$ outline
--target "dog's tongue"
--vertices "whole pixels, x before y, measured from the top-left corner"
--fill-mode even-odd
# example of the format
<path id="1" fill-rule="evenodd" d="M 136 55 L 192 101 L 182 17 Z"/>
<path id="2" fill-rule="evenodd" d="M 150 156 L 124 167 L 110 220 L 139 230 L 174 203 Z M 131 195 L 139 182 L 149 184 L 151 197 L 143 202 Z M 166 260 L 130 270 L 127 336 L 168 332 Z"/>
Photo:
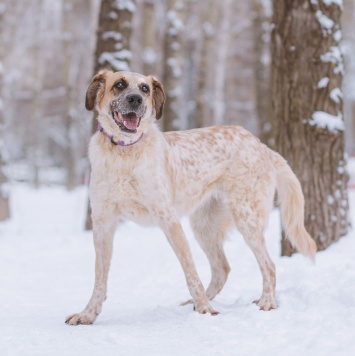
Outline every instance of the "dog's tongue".
<path id="1" fill-rule="evenodd" d="M 138 126 L 139 122 L 139 120 L 138 116 L 134 113 L 131 113 L 122 115 L 123 117 L 123 123 L 126 128 L 130 130 L 136 130 Z"/>

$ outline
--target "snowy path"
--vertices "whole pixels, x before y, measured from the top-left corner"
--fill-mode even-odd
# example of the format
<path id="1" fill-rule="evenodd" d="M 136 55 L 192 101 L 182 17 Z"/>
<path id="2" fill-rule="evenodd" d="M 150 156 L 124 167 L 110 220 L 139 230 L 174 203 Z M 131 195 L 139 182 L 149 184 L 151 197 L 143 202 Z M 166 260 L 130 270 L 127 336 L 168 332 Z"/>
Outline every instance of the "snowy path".
<path id="1" fill-rule="evenodd" d="M 12 193 L 13 219 L 0 225 L 0 304 L 2 308 L 0 320 L 0 355 L 46 355 L 50 356 L 85 355 L 279 355 L 287 356 L 298 355 L 355 355 L 355 233 L 351 234 L 324 252 L 318 253 L 316 265 L 299 255 L 289 258 L 279 258 L 279 219 L 276 210 L 272 213 L 267 236 L 268 248 L 277 268 L 277 295 L 279 309 L 269 312 L 261 312 L 251 302 L 261 295 L 261 277 L 253 256 L 236 231 L 232 233 L 225 246 L 232 270 L 225 288 L 212 304 L 221 314 L 215 317 L 194 313 L 191 306 L 180 307 L 179 303 L 189 297 L 182 272 L 177 260 L 161 232 L 155 229 L 143 229 L 129 222 L 121 226 L 116 235 L 114 255 L 109 280 L 108 298 L 100 316 L 94 325 L 73 327 L 63 323 L 67 314 L 80 311 L 85 305 L 92 291 L 94 272 L 94 253 L 91 234 L 82 232 L 87 192 L 82 188 L 71 193 L 59 188 L 49 188 L 33 191 L 24 186 L 14 186 Z M 187 221 L 183 221 L 199 273 L 205 285 L 209 282 L 209 267 L 206 259 L 193 239 Z M 355 191 L 351 190 L 352 208 L 355 212 Z"/>

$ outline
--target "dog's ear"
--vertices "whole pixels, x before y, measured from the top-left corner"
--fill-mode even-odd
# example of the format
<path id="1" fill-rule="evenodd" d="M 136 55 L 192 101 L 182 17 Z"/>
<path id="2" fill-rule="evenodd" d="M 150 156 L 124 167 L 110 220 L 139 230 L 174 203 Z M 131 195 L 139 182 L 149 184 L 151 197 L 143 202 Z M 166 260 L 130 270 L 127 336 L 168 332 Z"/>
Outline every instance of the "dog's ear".
<path id="1" fill-rule="evenodd" d="M 105 88 L 106 75 L 111 71 L 104 69 L 98 72 L 93 78 L 87 90 L 86 95 L 85 105 L 86 109 L 90 111 L 94 109 L 98 91 Z M 102 91 L 102 96 L 104 92 L 105 91 Z"/>
<path id="2" fill-rule="evenodd" d="M 153 105 L 155 109 L 156 113 L 156 119 L 158 120 L 162 117 L 165 100 L 166 98 L 162 84 L 154 77 L 150 76 L 152 83 L 153 91 L 152 95 Z"/>

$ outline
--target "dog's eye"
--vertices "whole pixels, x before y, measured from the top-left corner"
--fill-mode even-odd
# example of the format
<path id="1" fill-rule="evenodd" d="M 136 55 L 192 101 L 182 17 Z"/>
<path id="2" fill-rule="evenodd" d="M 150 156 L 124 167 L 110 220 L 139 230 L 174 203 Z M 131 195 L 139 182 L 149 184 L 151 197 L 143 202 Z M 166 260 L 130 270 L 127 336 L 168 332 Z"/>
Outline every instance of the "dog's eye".
<path id="1" fill-rule="evenodd" d="M 121 81 L 122 82 L 118 82 L 116 85 L 117 88 L 120 89 L 124 89 L 125 87 L 125 83 Z"/>
<path id="2" fill-rule="evenodd" d="M 141 90 L 146 93 L 150 92 L 149 91 L 149 86 L 144 84 L 144 85 L 141 86 Z"/>

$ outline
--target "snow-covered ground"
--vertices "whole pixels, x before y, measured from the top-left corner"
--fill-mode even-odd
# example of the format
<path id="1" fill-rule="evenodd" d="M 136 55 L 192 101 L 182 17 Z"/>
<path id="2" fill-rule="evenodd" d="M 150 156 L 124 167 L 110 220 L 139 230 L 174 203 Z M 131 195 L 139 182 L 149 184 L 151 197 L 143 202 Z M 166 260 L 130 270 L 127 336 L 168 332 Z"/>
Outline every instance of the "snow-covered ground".
<path id="1" fill-rule="evenodd" d="M 200 315 L 192 311 L 192 305 L 182 307 L 178 304 L 189 297 L 182 271 L 176 258 L 162 233 L 156 229 L 143 229 L 131 223 L 124 223 L 117 231 L 112 265 L 109 280 L 108 298 L 101 314 L 94 325 L 72 327 L 64 323 L 66 315 L 80 311 L 85 305 L 92 292 L 94 273 L 94 251 L 90 232 L 82 232 L 86 202 L 86 188 L 81 188 L 69 193 L 61 188 L 45 188 L 35 191 L 24 185 L 14 185 L 11 190 L 12 219 L 0 225 L 0 355 L 44 355 L 48 356 L 87 355 L 269 355 L 296 356 L 355 355 L 355 233 L 351 233 L 326 251 L 318 253 L 316 265 L 299 254 L 290 258 L 280 257 L 279 218 L 277 210 L 272 213 L 266 236 L 268 247 L 277 269 L 277 295 L 279 309 L 263 313 L 251 302 L 261 295 L 261 276 L 254 257 L 237 232 L 233 232 L 226 243 L 225 248 L 232 270 L 225 288 L 212 304 L 221 314 L 217 316 Z M 184 224 L 199 273 L 205 285 L 209 282 L 209 267 L 206 259 L 193 238 L 186 219 Z M 355 189 L 350 192 L 352 212 L 355 212 Z"/>

